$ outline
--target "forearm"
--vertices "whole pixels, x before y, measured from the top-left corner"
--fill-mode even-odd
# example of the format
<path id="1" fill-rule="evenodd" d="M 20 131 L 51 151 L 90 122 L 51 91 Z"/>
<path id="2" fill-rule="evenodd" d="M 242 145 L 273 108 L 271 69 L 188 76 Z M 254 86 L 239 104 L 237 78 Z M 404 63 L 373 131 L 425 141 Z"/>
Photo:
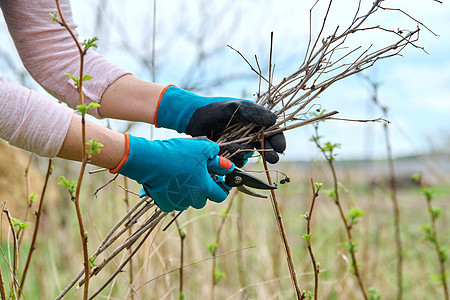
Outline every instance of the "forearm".
<path id="1" fill-rule="evenodd" d="M 150 123 L 154 124 L 154 118 L 159 98 L 164 87 L 161 85 L 141 80 L 132 75 L 126 75 L 121 77 L 109 86 L 103 94 L 101 101 L 101 106 L 98 111 L 101 116 L 111 118 Z"/>
<path id="2" fill-rule="evenodd" d="M 93 122 L 86 120 L 86 141 L 93 139 L 97 139 L 103 146 L 99 154 L 95 154 L 90 158 L 89 163 L 100 167 L 111 169 L 117 166 L 125 154 L 125 142 L 124 135 L 106 128 Z M 82 161 L 82 136 L 81 117 L 77 115 L 73 115 L 68 131 L 57 157 L 78 161 Z"/>

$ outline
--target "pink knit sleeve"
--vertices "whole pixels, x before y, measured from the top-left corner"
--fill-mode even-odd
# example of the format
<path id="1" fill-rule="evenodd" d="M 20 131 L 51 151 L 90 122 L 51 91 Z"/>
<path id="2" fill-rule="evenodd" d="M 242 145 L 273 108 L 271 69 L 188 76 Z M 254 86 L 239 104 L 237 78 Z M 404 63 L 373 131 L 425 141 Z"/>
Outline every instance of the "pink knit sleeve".
<path id="1" fill-rule="evenodd" d="M 0 138 L 7 140 L 10 144 L 35 153 L 41 156 L 48 157 L 55 157 L 58 153 L 61 147 L 67 132 L 73 113 L 71 109 L 65 106 L 45 97 L 37 92 L 27 89 L 19 85 L 8 82 L 0 77 Z"/>
<path id="2" fill-rule="evenodd" d="M 79 55 L 75 44 L 66 29 L 55 22 L 51 22 L 50 14 L 58 11 L 54 0 L 1 0 L 0 4 L 10 33 L 24 65 L 32 77 L 51 94 L 60 100 L 65 102 L 74 109 L 79 103 L 79 97 L 73 81 L 63 73 L 69 73 L 75 76 L 79 75 Z M 129 72 L 115 65 L 94 51 L 89 49 L 85 55 L 84 74 L 92 75 L 93 79 L 83 83 L 83 88 L 86 104 L 92 101 L 99 102 L 106 88 L 117 79 Z M 71 28 L 76 32 L 76 25 L 72 18 L 70 0 L 60 0 L 61 6 L 64 15 Z M 92 109 L 88 112 L 95 116 L 100 117 L 97 109 Z"/>
<path id="3" fill-rule="evenodd" d="M 79 55 L 74 42 L 65 28 L 54 22 L 50 22 L 51 18 L 49 14 L 58 11 L 54 0 L 0 0 L 0 6 L 5 18 L 10 33 L 25 67 L 33 78 L 51 94 L 60 100 L 65 102 L 74 109 L 79 103 L 79 97 L 73 81 L 63 74 L 68 72 L 76 77 L 79 73 Z M 64 141 L 73 113 L 69 108 L 28 89 L 6 81 L 0 78 L 0 138 L 7 140 L 11 144 L 42 156 L 53 157 L 57 155 Z M 92 101 L 99 102 L 106 88 L 118 78 L 129 73 L 110 62 L 94 51 L 89 50 L 85 56 L 84 73 L 93 76 L 92 80 L 84 82 L 83 87 L 86 105 Z M 73 21 L 69 0 L 61 0 L 61 6 L 65 17 L 76 34 L 76 25 Z M 99 118 L 98 109 L 92 109 L 88 112 Z"/>

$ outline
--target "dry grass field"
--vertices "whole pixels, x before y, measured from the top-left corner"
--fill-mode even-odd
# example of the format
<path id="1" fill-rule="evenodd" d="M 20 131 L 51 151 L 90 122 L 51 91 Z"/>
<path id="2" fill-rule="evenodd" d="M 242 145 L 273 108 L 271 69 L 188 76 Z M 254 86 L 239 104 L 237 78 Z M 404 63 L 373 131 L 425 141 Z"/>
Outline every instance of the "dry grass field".
<path id="1" fill-rule="evenodd" d="M 185 230 L 183 253 L 183 299 L 295 299 L 283 249 L 270 200 L 254 198 L 232 193 L 224 203 L 218 204 L 209 203 L 203 210 L 190 210 L 182 214 L 166 231 L 161 231 L 171 218 L 167 217 L 149 237 L 131 263 L 101 294 L 97 299 L 180 299 L 180 258 L 181 240 L 177 226 Z M 272 168 L 288 174 L 291 183 L 278 186 L 277 195 L 300 285 L 305 290 L 314 291 L 314 278 L 311 262 L 303 236 L 306 232 L 306 221 L 301 215 L 308 211 L 312 197 L 311 180 L 324 183 L 311 219 L 311 242 L 315 257 L 320 264 L 318 299 L 363 299 L 352 270 L 348 248 L 341 243 L 346 241 L 345 229 L 334 202 L 325 192 L 333 187 L 328 167 L 323 161 L 280 164 Z M 378 162 L 368 171 L 361 165 L 336 161 L 342 206 L 346 212 L 352 207 L 364 210 L 365 214 L 352 229 L 361 276 L 367 289 L 374 288 L 383 299 L 395 299 L 397 291 L 397 258 L 394 237 L 393 212 L 388 185 L 384 184 L 387 174 L 383 169 L 384 162 Z M 82 269 L 82 254 L 75 212 L 72 201 L 63 187 L 57 184 L 62 174 L 67 178 L 76 178 L 79 164 L 55 160 L 43 211 L 38 241 L 24 288 L 24 299 L 54 299 Z M 423 239 L 424 233 L 419 226 L 431 223 L 425 199 L 418 186 L 407 181 L 398 190 L 401 236 L 403 247 L 403 299 L 443 299 L 443 289 L 433 274 L 439 273 L 439 263 L 432 243 Z M 111 227 L 126 213 L 125 191 L 118 186 L 124 184 L 123 178 L 119 178 L 93 196 L 95 190 L 111 178 L 109 173 L 86 175 L 81 201 L 89 238 L 89 249 L 92 253 Z M 8 183 L 2 186 L 2 199 L 13 217 L 23 220 L 26 205 L 24 171 L 29 156 L 22 151 L 8 146 L 2 149 L 2 155 L 17 155 L 7 172 L 2 171 L 1 180 Z M 433 204 L 443 210 L 437 222 L 441 246 L 450 245 L 449 189 L 444 175 L 434 176 L 430 173 L 424 173 L 424 179 L 430 174 L 435 191 Z M 7 294 L 10 287 L 13 241 L 4 212 L 1 218 L 2 225 L 1 242 L 2 255 L 1 268 Z M 20 251 L 19 276 L 25 262 L 34 226 L 34 217 L 30 215 Z M 34 157 L 30 170 L 31 182 L 42 183 L 48 160 Z M 98 275 L 92 278 L 91 287 L 92 292 L 103 284 L 124 257 L 121 255 Z M 71 289 L 66 299 L 81 299 L 82 289 Z M 211 254 L 214 247 L 216 255 L 216 266 L 214 271 Z M 136 203 L 139 197 L 129 194 L 129 202 Z M 273 173 L 273 180 L 278 181 L 285 176 Z M 32 184 L 33 193 L 39 194 L 41 188 Z M 261 165 L 247 166 L 252 170 L 262 170 Z M 131 183 L 129 189 L 138 192 L 139 188 Z M 95 263 L 101 262 L 103 257 L 97 257 Z M 143 216 L 138 222 L 144 222 L 147 216 Z M 222 223 L 218 244 L 218 230 Z M 369 294 L 372 299 L 378 299 L 376 295 Z M 39 205 L 35 201 L 33 211 Z M 213 278 L 216 283 L 213 290 Z"/>

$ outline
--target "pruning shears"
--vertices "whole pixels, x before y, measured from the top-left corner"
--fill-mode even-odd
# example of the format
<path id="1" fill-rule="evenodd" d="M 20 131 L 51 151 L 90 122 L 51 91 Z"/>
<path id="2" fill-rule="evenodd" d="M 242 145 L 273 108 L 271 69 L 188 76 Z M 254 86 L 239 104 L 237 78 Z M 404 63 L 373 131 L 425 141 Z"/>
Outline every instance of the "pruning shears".
<path id="1" fill-rule="evenodd" d="M 268 196 L 250 189 L 251 188 L 263 190 L 270 190 L 277 189 L 277 187 L 269 184 L 262 180 L 234 166 L 231 161 L 224 157 L 220 156 L 215 156 L 212 160 L 208 161 L 208 169 L 211 173 L 211 175 L 221 188 L 228 193 L 229 188 L 236 187 L 239 191 L 249 195 L 261 198 L 267 198 Z M 224 175 L 223 177 L 219 177 L 213 174 Z M 228 171 L 233 168 L 231 172 Z"/>

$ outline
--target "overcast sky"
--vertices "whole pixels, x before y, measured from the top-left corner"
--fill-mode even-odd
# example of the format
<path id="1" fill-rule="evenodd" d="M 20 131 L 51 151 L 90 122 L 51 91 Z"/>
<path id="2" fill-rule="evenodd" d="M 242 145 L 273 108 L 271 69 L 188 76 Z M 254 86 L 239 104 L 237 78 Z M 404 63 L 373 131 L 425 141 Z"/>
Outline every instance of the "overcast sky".
<path id="1" fill-rule="evenodd" d="M 225 46 L 229 44 L 251 59 L 256 54 L 262 61 L 268 58 L 270 31 L 274 32 L 274 54 L 273 61 L 276 65 L 275 78 L 279 79 L 292 73 L 299 65 L 308 41 L 309 9 L 315 1 L 298 1 L 294 0 L 278 1 L 194 1 L 156 0 L 156 81 L 165 84 L 185 85 L 198 79 L 207 78 L 211 80 L 230 74 L 236 76 L 236 80 L 230 80 L 221 86 L 209 88 L 205 87 L 197 92 L 210 95 L 227 95 L 240 98 L 244 92 L 250 95 L 257 89 L 257 79 L 240 57 Z M 377 64 L 365 75 L 380 83 L 379 100 L 389 108 L 391 136 L 395 155 L 406 155 L 424 152 L 448 143 L 450 136 L 450 57 L 450 10 L 447 2 L 441 4 L 432 0 L 385 0 L 383 6 L 400 7 L 432 29 L 438 37 L 422 28 L 419 44 L 424 47 L 429 54 L 412 47 L 405 49 L 402 57 L 391 58 Z M 111 60 L 146 80 L 152 80 L 151 70 L 143 62 L 122 49 L 124 44 L 136 49 L 151 61 L 153 22 L 153 1 L 82 0 L 72 2 L 75 19 L 79 26 L 79 32 L 83 38 L 100 36 L 99 51 Z M 369 156 L 384 157 L 385 147 L 382 124 L 356 123 L 330 121 L 321 125 L 321 134 L 326 140 L 341 143 L 340 156 L 362 158 Z M 328 110 L 339 110 L 341 118 L 370 119 L 379 117 L 383 114 L 370 103 L 370 93 L 367 83 L 359 76 L 340 82 L 328 89 L 320 99 L 321 106 Z M 286 159 L 309 159 L 317 156 L 317 151 L 309 140 L 313 128 L 306 127 L 288 132 L 288 147 Z M 344 27 L 349 25 L 358 4 L 356 0 L 335 0 L 332 6 L 329 23 L 331 28 L 337 25 Z M 416 27 L 411 21 L 394 12 L 379 11 L 375 21 L 395 28 Z M 199 47 L 210 55 L 200 73 L 190 74 Z M 12 48 L 2 19 L 0 25 L 0 50 L 10 52 Z M 318 7 L 314 10 L 312 22 L 313 29 L 317 29 L 323 19 L 324 7 Z M 95 21 L 98 15 L 97 4 L 102 2 L 109 4 L 102 13 L 108 17 L 101 23 Z M 155 129 L 155 138 L 169 138 L 177 135 L 165 130 Z M 138 134 L 148 135 L 149 129 L 148 125 L 139 127 Z M 10 80 L 20 80 L 12 74 L 1 73 Z M 200 44 L 192 42 L 200 36 L 204 37 Z M 372 40 L 363 43 L 385 42 Z M 367 6 L 372 1 L 363 1 Z M 121 124 L 113 123 L 119 129 Z"/>

